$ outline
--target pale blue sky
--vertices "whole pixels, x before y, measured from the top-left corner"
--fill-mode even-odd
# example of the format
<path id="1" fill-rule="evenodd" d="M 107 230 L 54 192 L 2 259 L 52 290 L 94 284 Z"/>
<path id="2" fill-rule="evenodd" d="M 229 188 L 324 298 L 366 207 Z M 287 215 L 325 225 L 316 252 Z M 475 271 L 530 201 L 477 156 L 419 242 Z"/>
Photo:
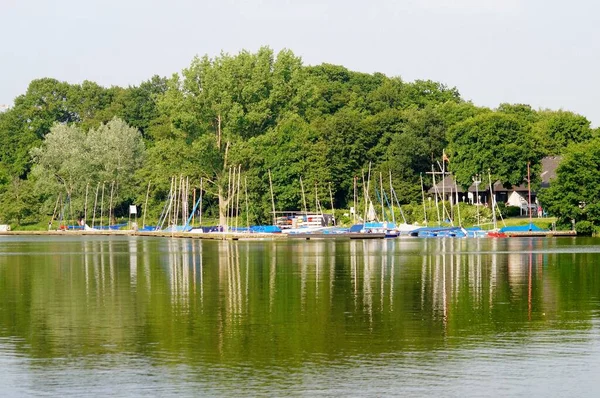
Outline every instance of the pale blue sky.
<path id="1" fill-rule="evenodd" d="M 362 72 L 380 72 L 406 80 L 433 79 L 457 87 L 463 96 L 478 105 L 494 107 L 503 102 L 531 104 L 535 108 L 561 108 L 583 114 L 596 126 L 600 124 L 600 3 L 593 1 L 513 0 L 374 0 L 361 2 L 353 0 L 295 1 L 290 0 L 204 1 L 180 0 L 0 0 L 0 104 L 10 104 L 15 97 L 24 92 L 32 78 L 51 77 L 75 83 L 88 79 L 106 86 L 137 84 L 155 74 L 169 75 L 188 66 L 194 55 L 217 55 L 222 51 L 236 53 L 242 49 L 253 51 L 266 44 L 276 50 L 288 47 L 307 64 L 334 63 Z"/>

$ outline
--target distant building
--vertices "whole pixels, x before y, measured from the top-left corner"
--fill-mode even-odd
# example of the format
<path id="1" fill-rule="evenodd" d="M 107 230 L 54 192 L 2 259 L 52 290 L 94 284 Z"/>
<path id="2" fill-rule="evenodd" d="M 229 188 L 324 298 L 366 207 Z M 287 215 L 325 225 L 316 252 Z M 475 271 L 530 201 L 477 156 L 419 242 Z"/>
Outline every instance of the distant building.
<path id="1" fill-rule="evenodd" d="M 456 184 L 453 176 L 449 175 L 428 190 L 428 194 L 433 195 L 437 195 L 454 204 L 458 201 L 467 202 L 473 204 L 477 203 L 488 205 L 490 196 L 489 187 L 489 183 L 486 177 L 482 176 L 481 181 L 477 184 L 474 183 L 466 190 Z M 505 203 L 508 205 L 515 205 L 519 202 L 521 207 L 527 208 L 528 192 L 528 185 L 526 183 L 506 189 L 500 181 L 496 181 L 493 185 L 494 196 L 497 203 Z M 552 179 L 556 178 L 556 171 L 561 160 L 560 156 L 544 157 L 541 161 L 542 170 L 540 175 L 541 179 L 541 188 L 548 188 Z M 531 200 L 532 204 L 536 203 L 537 194 L 533 190 L 531 193 Z"/>
<path id="2" fill-rule="evenodd" d="M 4 104 L 0 104 L 0 113 L 2 113 L 8 110 L 9 108 L 9 106 Z"/>

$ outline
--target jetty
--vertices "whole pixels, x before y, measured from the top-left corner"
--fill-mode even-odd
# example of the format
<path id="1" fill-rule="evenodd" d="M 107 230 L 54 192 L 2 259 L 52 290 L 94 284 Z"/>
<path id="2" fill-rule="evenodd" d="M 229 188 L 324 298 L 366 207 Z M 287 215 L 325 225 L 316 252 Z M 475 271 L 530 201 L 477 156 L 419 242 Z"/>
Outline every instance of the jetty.
<path id="1" fill-rule="evenodd" d="M 212 240 L 329 240 L 385 239 L 385 233 L 358 233 L 354 232 L 336 233 L 301 233 L 287 234 L 283 233 L 231 232 L 209 232 L 201 233 L 197 232 L 155 231 L 117 230 L 40 230 L 38 231 L 0 231 L 0 236 L 61 236 L 65 237 L 74 236 L 132 236 L 174 238 L 182 238 Z M 507 238 L 514 237 L 574 237 L 577 235 L 576 231 L 559 231 L 543 230 L 541 231 L 508 231 L 503 233 Z"/>
<path id="2" fill-rule="evenodd" d="M 567 237 L 571 236 L 572 237 L 577 236 L 577 232 L 573 230 L 561 231 L 543 230 L 541 231 L 508 231 L 503 233 L 508 237 Z"/>

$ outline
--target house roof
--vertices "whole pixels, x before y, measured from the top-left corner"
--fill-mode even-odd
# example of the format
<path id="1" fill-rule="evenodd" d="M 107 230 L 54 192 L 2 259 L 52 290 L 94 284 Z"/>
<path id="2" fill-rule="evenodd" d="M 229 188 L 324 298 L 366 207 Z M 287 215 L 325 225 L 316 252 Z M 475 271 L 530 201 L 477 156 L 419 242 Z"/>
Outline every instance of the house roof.
<path id="1" fill-rule="evenodd" d="M 427 193 L 432 194 L 444 192 L 457 192 L 461 193 L 468 192 L 482 192 L 489 191 L 489 184 L 484 177 L 477 188 L 474 183 L 466 190 L 459 186 L 452 175 L 448 175 L 443 180 L 438 182 L 435 186 L 429 189 Z M 552 156 L 550 157 L 546 157 L 541 160 L 542 171 L 540 176 L 541 178 L 541 187 L 546 188 L 550 186 L 550 181 L 556 177 L 556 171 L 561 159 L 563 159 L 559 156 Z M 524 192 L 528 191 L 528 186 L 526 182 L 517 186 L 513 186 L 506 189 L 500 181 L 496 181 L 493 185 L 494 192 L 510 192 L 515 191 L 520 192 Z"/>
<path id="2" fill-rule="evenodd" d="M 562 158 L 561 156 L 552 156 L 550 157 L 546 157 L 541 160 L 542 167 L 541 178 L 541 187 L 545 188 L 549 187 L 551 180 L 556 178 L 557 174 L 556 173 L 558 166 Z"/>
<path id="3" fill-rule="evenodd" d="M 432 194 L 445 192 L 449 194 L 450 192 L 457 193 L 455 192 L 463 193 L 466 191 L 461 187 L 457 185 L 455 180 L 452 175 L 448 175 L 442 180 L 436 183 L 436 185 L 430 188 L 428 191 L 429 194 Z"/>

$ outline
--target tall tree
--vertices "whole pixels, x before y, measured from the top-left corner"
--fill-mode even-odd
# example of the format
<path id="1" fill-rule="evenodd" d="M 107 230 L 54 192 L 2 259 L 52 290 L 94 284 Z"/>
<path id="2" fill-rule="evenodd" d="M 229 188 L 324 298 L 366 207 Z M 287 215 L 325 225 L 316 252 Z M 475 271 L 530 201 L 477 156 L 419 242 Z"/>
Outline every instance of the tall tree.
<path id="1" fill-rule="evenodd" d="M 34 173 L 40 190 L 47 191 L 55 195 L 62 191 L 70 197 L 82 198 L 87 185 L 95 186 L 99 183 L 107 182 L 116 186 L 124 200 L 130 200 L 133 196 L 134 180 L 131 178 L 142 163 L 144 154 L 144 146 L 141 135 L 137 129 L 130 127 L 123 121 L 116 118 L 86 133 L 77 127 L 60 124 L 55 124 L 45 138 L 41 146 L 32 149 L 31 153 L 35 164 Z"/>
<path id="2" fill-rule="evenodd" d="M 579 221 L 586 220 L 600 227 L 600 137 L 589 141 L 568 146 L 558 167 L 556 179 L 552 181 L 549 188 L 540 192 L 539 197 L 543 206 L 547 209 L 549 213 L 558 217 L 562 223 L 569 224 L 571 220 Z"/>
<path id="3" fill-rule="evenodd" d="M 538 120 L 533 126 L 533 134 L 538 143 L 540 150 L 547 155 L 559 155 L 569 144 L 587 141 L 592 138 L 592 130 L 590 127 L 590 121 L 583 116 L 562 110 L 560 111 L 545 111 L 541 112 Z"/>
<path id="4" fill-rule="evenodd" d="M 541 155 L 535 151 L 534 145 L 530 132 L 530 125 L 514 116 L 498 112 L 480 114 L 457 124 L 449 130 L 449 144 L 450 168 L 456 177 L 458 183 L 464 187 L 471 185 L 473 175 L 491 170 L 492 179 L 499 180 L 506 186 L 517 185 L 523 182 L 527 176 L 527 164 L 531 163 L 533 167 L 532 175 L 539 175 L 536 171 Z"/>

